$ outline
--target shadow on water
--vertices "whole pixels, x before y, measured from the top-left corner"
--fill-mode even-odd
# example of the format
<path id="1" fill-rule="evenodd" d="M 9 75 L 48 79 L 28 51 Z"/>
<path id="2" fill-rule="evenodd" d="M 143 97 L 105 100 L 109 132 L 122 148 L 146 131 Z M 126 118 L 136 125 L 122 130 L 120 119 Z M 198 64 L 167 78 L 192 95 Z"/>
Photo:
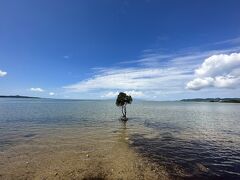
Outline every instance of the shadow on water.
<path id="1" fill-rule="evenodd" d="M 145 136 L 141 134 L 135 134 L 130 137 L 133 143 L 130 146 L 136 150 L 139 153 L 148 158 L 152 161 L 159 164 L 165 166 L 168 171 L 169 175 L 173 177 L 173 179 L 177 178 L 190 179 L 236 179 L 240 178 L 240 166 L 239 162 L 240 152 L 228 148 L 224 148 L 217 145 L 212 142 L 203 141 L 195 140 L 188 140 L 175 137 L 170 133 L 163 133 L 156 137 L 150 138 L 143 137 Z M 232 160 L 235 158 L 235 161 Z"/>

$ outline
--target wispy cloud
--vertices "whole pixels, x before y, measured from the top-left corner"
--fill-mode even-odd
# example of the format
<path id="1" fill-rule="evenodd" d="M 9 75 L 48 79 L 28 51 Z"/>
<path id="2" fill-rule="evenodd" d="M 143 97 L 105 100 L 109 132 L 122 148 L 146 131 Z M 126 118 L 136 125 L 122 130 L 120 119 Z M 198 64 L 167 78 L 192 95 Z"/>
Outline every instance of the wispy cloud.
<path id="1" fill-rule="evenodd" d="M 50 97 L 51 96 L 54 96 L 56 94 L 53 92 L 49 92 Z"/>
<path id="2" fill-rule="evenodd" d="M 160 52 L 158 51 L 154 52 L 154 50 L 149 50 L 146 52 L 144 51 L 143 55 L 141 55 L 139 59 L 133 60 L 120 62 L 120 64 L 125 65 L 133 65 L 145 67 L 173 67 L 182 66 L 183 64 L 187 67 L 191 67 L 201 64 L 204 59 L 210 56 L 220 54 L 224 54 L 236 52 L 240 51 L 240 43 L 239 41 L 239 46 L 229 47 L 231 48 L 220 49 L 216 49 L 204 50 L 200 48 L 192 47 L 188 48 L 172 53 L 165 53 L 161 51 Z"/>
<path id="3" fill-rule="evenodd" d="M 150 90 L 169 89 L 173 89 L 177 87 L 182 86 L 181 84 L 183 80 L 189 79 L 193 76 L 189 75 L 189 70 L 185 71 L 184 69 L 178 69 L 174 68 L 134 68 L 112 69 L 107 69 L 103 72 L 101 72 L 93 77 L 89 79 L 81 81 L 78 83 L 63 87 L 74 92 L 81 92 L 95 90 L 99 89 L 102 90 L 116 89 L 123 90 Z"/>
<path id="4" fill-rule="evenodd" d="M 145 95 L 142 91 L 138 91 L 132 90 L 130 91 L 124 91 L 125 93 L 132 96 L 133 97 L 138 97 L 136 98 L 144 97 Z M 105 98 L 113 98 L 117 97 L 117 96 L 119 93 L 119 91 L 110 91 L 106 93 L 105 93 L 100 97 Z"/>
<path id="5" fill-rule="evenodd" d="M 71 58 L 67 55 L 63 56 L 64 59 L 68 59 Z"/>
<path id="6" fill-rule="evenodd" d="M 102 95 L 100 96 L 103 98 L 111 98 L 118 97 L 116 96 L 120 93 L 117 91 L 114 92 L 112 91 L 105 93 Z"/>
<path id="7" fill-rule="evenodd" d="M 7 75 L 7 72 L 0 70 L 0 77 L 3 77 Z"/>
<path id="8" fill-rule="evenodd" d="M 240 37 L 234 37 L 236 38 L 229 39 L 222 41 L 217 42 L 215 43 L 216 45 L 221 44 L 239 44 L 240 42 Z"/>
<path id="9" fill-rule="evenodd" d="M 38 87 L 39 88 L 30 88 L 30 91 L 37 92 L 44 92 L 44 90 L 43 89 Z"/>

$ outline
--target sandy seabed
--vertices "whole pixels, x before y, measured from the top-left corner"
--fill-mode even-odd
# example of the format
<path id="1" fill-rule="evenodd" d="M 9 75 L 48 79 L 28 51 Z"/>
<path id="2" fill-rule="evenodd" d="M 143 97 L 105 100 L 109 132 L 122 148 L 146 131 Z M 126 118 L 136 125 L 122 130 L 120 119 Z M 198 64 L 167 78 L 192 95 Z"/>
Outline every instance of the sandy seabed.
<path id="1" fill-rule="evenodd" d="M 96 130 L 86 128 L 82 129 L 71 129 L 66 130 L 58 129 L 54 133 L 48 131 L 44 134 L 33 136 L 24 141 L 19 140 L 16 144 L 11 146 L 0 152 L 0 179 L 37 179 L 41 180 L 46 179 L 150 179 L 169 179 L 167 172 L 164 168 L 150 161 L 146 158 L 135 152 L 136 151 L 128 146 L 131 142 L 128 136 L 128 132 L 126 128 L 122 128 L 110 137 L 109 133 L 105 132 L 100 129 Z"/>

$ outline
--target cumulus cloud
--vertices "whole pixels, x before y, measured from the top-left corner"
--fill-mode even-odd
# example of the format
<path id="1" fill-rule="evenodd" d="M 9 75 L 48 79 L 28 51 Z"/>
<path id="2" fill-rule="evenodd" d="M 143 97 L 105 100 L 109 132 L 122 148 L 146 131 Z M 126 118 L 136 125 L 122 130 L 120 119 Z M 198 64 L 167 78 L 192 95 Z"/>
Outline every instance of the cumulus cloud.
<path id="1" fill-rule="evenodd" d="M 213 82 L 213 78 L 209 77 L 205 78 L 196 78 L 193 80 L 187 83 L 187 89 L 196 90 L 197 90 L 201 89 L 205 87 L 209 87 L 212 83 Z"/>
<path id="2" fill-rule="evenodd" d="M 51 96 L 54 96 L 56 94 L 53 92 L 49 92 L 50 97 Z"/>
<path id="3" fill-rule="evenodd" d="M 199 90 L 203 88 L 209 87 L 224 88 L 235 88 L 239 86 L 240 82 L 240 53 L 233 53 L 228 55 L 226 54 L 222 54 L 210 56 L 210 57 L 204 60 L 200 67 L 195 70 L 195 74 L 196 78 L 191 81 L 187 83 L 186 88 L 188 89 L 195 90 Z"/>
<path id="4" fill-rule="evenodd" d="M 1 70 L 0 71 L 0 77 L 3 77 L 7 75 L 7 72 L 5 72 Z"/>
<path id="5" fill-rule="evenodd" d="M 41 88 L 30 88 L 30 91 L 37 92 L 42 92 L 45 91 Z"/>

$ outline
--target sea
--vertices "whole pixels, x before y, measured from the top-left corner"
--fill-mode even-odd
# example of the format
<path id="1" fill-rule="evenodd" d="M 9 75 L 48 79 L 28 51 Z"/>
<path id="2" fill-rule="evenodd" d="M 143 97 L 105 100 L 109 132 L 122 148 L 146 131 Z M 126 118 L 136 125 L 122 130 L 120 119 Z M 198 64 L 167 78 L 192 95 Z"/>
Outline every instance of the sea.
<path id="1" fill-rule="evenodd" d="M 198 102 L 185 102 L 177 101 L 167 102 L 145 101 L 137 100 L 127 106 L 127 113 L 128 121 L 123 123 L 120 119 L 121 115 L 121 109 L 115 105 L 115 100 L 71 100 L 49 99 L 15 98 L 0 98 L 0 179 L 240 179 L 240 104 L 228 103 Z"/>

